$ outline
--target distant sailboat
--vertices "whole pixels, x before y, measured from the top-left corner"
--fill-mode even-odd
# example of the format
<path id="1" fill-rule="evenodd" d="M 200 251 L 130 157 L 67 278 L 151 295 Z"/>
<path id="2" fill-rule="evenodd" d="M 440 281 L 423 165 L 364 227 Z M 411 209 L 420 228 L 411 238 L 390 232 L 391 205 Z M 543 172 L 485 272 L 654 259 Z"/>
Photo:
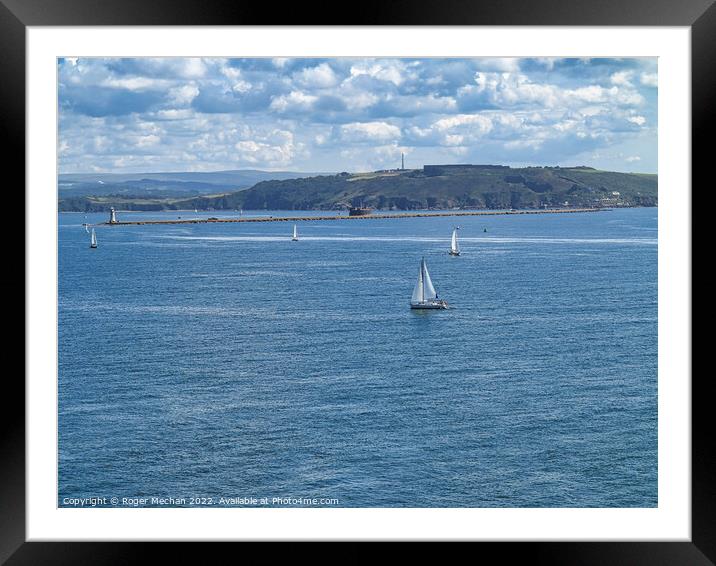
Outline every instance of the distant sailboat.
<path id="1" fill-rule="evenodd" d="M 457 231 L 460 227 L 455 227 L 452 233 L 451 246 L 449 254 L 453 256 L 459 256 L 460 252 L 457 237 Z"/>
<path id="2" fill-rule="evenodd" d="M 87 233 L 90 233 L 89 224 L 87 223 L 83 223 L 83 225 Z"/>
<path id="3" fill-rule="evenodd" d="M 90 248 L 97 248 L 97 241 L 96 234 L 94 228 L 93 228 L 91 232 L 91 241 Z"/>
<path id="4" fill-rule="evenodd" d="M 439 299 L 428 272 L 426 263 L 424 257 L 420 264 L 418 279 L 414 288 L 410 304 L 411 309 L 448 309 L 448 304 L 444 299 Z"/>
<path id="5" fill-rule="evenodd" d="M 298 241 L 298 237 L 297 226 L 295 225 L 294 224 L 293 231 L 292 241 Z"/>

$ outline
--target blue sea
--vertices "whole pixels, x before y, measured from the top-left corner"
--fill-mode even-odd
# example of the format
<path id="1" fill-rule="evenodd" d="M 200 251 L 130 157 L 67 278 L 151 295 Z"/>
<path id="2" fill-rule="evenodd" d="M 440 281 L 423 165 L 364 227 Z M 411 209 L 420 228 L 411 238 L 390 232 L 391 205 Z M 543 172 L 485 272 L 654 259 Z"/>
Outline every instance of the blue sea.
<path id="1" fill-rule="evenodd" d="M 103 497 L 105 506 L 531 507 L 656 507 L 657 502 L 657 209 L 641 208 L 588 213 L 322 221 L 298 222 L 299 242 L 291 242 L 292 222 L 177 225 L 97 226 L 98 249 L 92 250 L 82 222 L 105 222 L 106 214 L 59 214 L 58 380 L 59 506 L 74 506 L 73 498 Z M 451 303 L 448 311 L 413 311 L 408 304 L 423 256 L 440 297 Z M 236 216 L 240 213 L 126 213 L 118 213 L 118 220 Z M 462 256 L 448 256 L 450 234 L 458 224 Z M 251 215 L 291 216 L 296 213 L 276 211 Z"/>

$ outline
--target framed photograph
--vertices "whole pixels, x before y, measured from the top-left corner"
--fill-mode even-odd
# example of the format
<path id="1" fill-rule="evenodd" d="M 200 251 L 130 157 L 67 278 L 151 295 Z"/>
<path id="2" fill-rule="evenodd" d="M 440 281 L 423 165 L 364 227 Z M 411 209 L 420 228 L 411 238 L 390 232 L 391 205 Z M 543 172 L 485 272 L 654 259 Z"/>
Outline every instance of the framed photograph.
<path id="1" fill-rule="evenodd" d="M 4 116 L 9 138 L 20 140 L 11 156 L 26 192 L 26 380 L 12 382 L 17 414 L 8 413 L 0 557 L 12 564 L 56 563 L 58 543 L 67 562 L 135 560 L 151 541 L 495 541 L 506 556 L 527 550 L 538 563 L 713 563 L 713 454 L 703 383 L 691 371 L 691 186 L 705 171 L 705 138 L 713 121 L 705 111 L 716 90 L 713 72 L 715 9 L 708 1 L 649 7 L 643 2 L 592 4 L 533 3 L 528 11 L 509 4 L 487 10 L 456 3 L 377 7 L 342 25 L 312 6 L 290 23 L 273 13 L 159 2 L 134 14 L 126 3 L 96 8 L 84 2 L 0 4 Z"/>

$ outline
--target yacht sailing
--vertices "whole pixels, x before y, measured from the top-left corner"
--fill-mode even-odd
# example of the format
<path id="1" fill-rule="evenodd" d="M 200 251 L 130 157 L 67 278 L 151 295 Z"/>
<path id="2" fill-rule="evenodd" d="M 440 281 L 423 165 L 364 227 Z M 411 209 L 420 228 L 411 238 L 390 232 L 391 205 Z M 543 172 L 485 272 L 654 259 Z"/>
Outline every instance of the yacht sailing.
<path id="1" fill-rule="evenodd" d="M 293 232 L 292 241 L 298 241 L 298 236 L 297 227 L 295 224 L 293 227 Z"/>
<path id="2" fill-rule="evenodd" d="M 459 230 L 459 227 L 455 227 L 452 233 L 451 246 L 449 254 L 453 256 L 459 256 L 460 252 L 457 237 L 457 230 Z"/>
<path id="3" fill-rule="evenodd" d="M 447 302 L 443 299 L 439 299 L 430 277 L 425 260 L 426 259 L 422 258 L 419 271 L 418 279 L 414 288 L 410 304 L 411 309 L 446 309 L 449 307 Z"/>
<path id="4" fill-rule="evenodd" d="M 91 235 L 91 239 L 90 248 L 94 249 L 98 247 L 97 245 L 97 241 L 96 234 L 94 228 L 92 228 Z"/>

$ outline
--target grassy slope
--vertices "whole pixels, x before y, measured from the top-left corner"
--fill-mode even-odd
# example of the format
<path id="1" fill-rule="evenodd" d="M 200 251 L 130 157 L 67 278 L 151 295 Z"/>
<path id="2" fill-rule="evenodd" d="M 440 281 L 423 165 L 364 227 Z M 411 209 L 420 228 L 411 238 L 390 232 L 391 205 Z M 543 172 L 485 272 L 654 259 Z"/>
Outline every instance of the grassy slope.
<path id="1" fill-rule="evenodd" d="M 559 205 L 566 201 L 575 206 L 590 206 L 603 205 L 652 206 L 657 204 L 657 175 L 617 173 L 584 168 L 505 168 L 481 167 L 461 170 L 451 170 L 439 175 L 426 175 L 422 170 L 352 175 L 327 175 L 299 179 L 262 181 L 245 191 L 183 199 L 164 199 L 145 203 L 152 209 L 208 209 L 277 209 L 294 210 L 317 209 L 343 209 L 348 206 L 362 204 L 379 209 L 464 208 L 515 208 Z M 119 208 L 141 209 L 142 203 L 136 200 L 111 203 L 106 199 L 88 199 L 82 203 L 66 203 L 80 210 L 105 210 L 112 204 Z M 613 191 L 620 192 L 619 198 L 612 195 Z"/>

